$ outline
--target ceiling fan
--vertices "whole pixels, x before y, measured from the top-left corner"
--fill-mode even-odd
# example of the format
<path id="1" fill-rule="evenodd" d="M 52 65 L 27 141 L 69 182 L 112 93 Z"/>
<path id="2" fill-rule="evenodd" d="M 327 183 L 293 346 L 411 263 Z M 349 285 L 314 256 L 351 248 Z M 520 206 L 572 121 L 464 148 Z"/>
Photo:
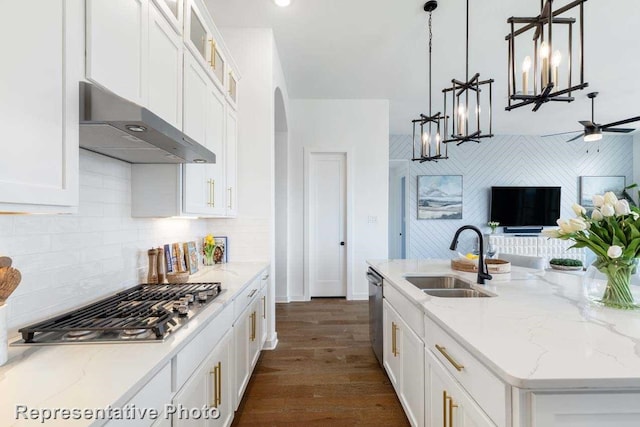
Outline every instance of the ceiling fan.
<path id="1" fill-rule="evenodd" d="M 580 138 L 583 137 L 585 142 L 592 142 L 601 140 L 603 136 L 603 132 L 614 133 L 629 133 L 635 131 L 635 128 L 617 128 L 616 126 L 622 125 L 638 121 L 640 121 L 640 116 L 630 118 L 610 123 L 604 125 L 595 123 L 594 113 L 595 99 L 598 95 L 598 92 L 592 92 L 587 95 L 591 100 L 591 106 L 592 112 L 591 121 L 582 121 L 578 122 L 584 127 L 582 133 L 566 141 L 571 142 Z M 566 132 L 548 135 L 544 135 L 544 137 L 574 133 L 579 131 L 572 131 L 570 132 Z"/>

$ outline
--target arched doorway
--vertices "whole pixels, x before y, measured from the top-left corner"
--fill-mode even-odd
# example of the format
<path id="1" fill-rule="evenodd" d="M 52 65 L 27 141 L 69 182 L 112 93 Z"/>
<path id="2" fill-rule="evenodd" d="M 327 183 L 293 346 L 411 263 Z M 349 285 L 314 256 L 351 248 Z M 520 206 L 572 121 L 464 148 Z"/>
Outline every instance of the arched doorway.
<path id="1" fill-rule="evenodd" d="M 289 302 L 288 265 L 288 162 L 288 126 L 283 95 L 280 89 L 276 88 L 274 96 L 274 130 L 275 134 L 274 143 L 274 151 L 275 219 L 275 290 L 276 302 Z"/>

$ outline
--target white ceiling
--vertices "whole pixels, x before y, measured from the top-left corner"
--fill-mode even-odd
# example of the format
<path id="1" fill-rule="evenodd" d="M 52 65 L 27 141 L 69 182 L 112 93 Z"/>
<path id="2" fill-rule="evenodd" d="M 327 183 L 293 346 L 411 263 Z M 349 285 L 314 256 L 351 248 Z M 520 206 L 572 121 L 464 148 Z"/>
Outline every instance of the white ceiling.
<path id="1" fill-rule="evenodd" d="M 279 8 L 270 0 L 205 0 L 219 27 L 273 27 L 291 98 L 381 98 L 390 100 L 391 134 L 409 134 L 411 129 L 410 120 L 428 108 L 427 85 L 427 17 L 423 9 L 424 0 L 293 0 L 289 8 Z M 576 101 L 572 103 L 547 103 L 535 114 L 527 107 L 510 112 L 504 111 L 507 95 L 507 43 L 504 38 L 509 30 L 506 20 L 511 16 L 535 16 L 539 11 L 539 0 L 473 0 L 471 6 L 470 75 L 478 71 L 482 78 L 494 78 L 494 134 L 542 134 L 580 129 L 576 121 L 590 119 L 590 106 L 586 94 L 590 91 L 600 91 L 596 111 L 596 122 L 605 123 L 640 114 L 640 0 L 589 0 L 585 5 L 585 72 L 590 88 L 575 93 Z M 441 89 L 449 85 L 452 78 L 464 80 L 464 26 L 465 0 L 441 0 L 434 14 L 434 45 L 433 62 L 434 112 L 442 109 Z M 567 4 L 570 0 L 556 0 L 556 7 Z"/>

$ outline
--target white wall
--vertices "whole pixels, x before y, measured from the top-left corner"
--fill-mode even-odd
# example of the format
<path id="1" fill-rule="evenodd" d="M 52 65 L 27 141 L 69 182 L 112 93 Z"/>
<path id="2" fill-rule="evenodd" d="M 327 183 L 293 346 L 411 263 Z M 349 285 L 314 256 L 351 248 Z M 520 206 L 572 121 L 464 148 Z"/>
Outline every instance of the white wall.
<path id="1" fill-rule="evenodd" d="M 570 206 L 578 200 L 580 188 L 580 176 L 625 175 L 629 184 L 633 182 L 633 138 L 629 136 L 605 136 L 601 143 L 588 146 L 582 140 L 566 143 L 567 136 L 548 138 L 526 136 L 497 136 L 480 144 L 466 143 L 459 147 L 449 147 L 449 159 L 434 163 L 407 163 L 409 169 L 406 194 L 409 201 L 407 225 L 408 229 L 407 258 L 450 258 L 448 247 L 457 228 L 466 224 L 475 225 L 488 232 L 490 186 L 561 186 L 561 215 L 566 218 L 574 216 Z M 463 220 L 417 220 L 417 175 L 463 175 Z M 392 135 L 390 145 L 391 159 L 406 159 L 411 158 L 411 136 Z M 460 252 L 465 252 L 473 248 L 472 232 L 461 236 Z"/>
<path id="2" fill-rule="evenodd" d="M 146 250 L 168 243 L 191 241 L 200 242 L 208 230 L 205 220 L 145 219 L 131 219 L 131 165 L 80 149 L 80 201 L 77 215 L 0 215 L 0 254 L 12 257 L 14 267 L 20 270 L 23 276 L 21 284 L 8 300 L 8 327 L 13 329 L 79 306 L 122 289 L 142 283 L 146 280 L 148 259 Z"/>
<path id="3" fill-rule="evenodd" d="M 304 271 L 303 266 L 304 234 L 303 221 L 304 178 L 303 163 L 304 148 L 330 149 L 339 152 L 348 150 L 353 157 L 351 164 L 353 168 L 350 172 L 352 182 L 350 197 L 353 210 L 350 216 L 353 233 L 352 241 L 347 241 L 347 250 L 352 253 L 351 279 L 353 286 L 353 298 L 367 299 L 368 290 L 365 278 L 366 259 L 387 258 L 388 226 L 388 132 L 389 108 L 387 100 L 292 100 L 290 104 L 289 141 L 289 232 L 290 236 L 289 247 L 290 260 L 289 279 L 289 297 L 293 300 L 304 299 L 303 285 Z M 378 218 L 376 223 L 368 223 L 369 216 Z"/>
<path id="4" fill-rule="evenodd" d="M 238 92 L 239 99 L 238 170 L 238 218 L 229 220 L 209 220 L 210 225 L 221 233 L 229 237 L 230 259 L 237 261 L 266 261 L 271 263 L 271 276 L 269 297 L 275 299 L 275 290 L 277 278 L 275 274 L 275 207 L 273 201 L 275 197 L 274 161 L 275 133 L 275 92 L 278 88 L 283 96 L 285 111 L 288 107 L 288 93 L 272 30 L 267 28 L 223 28 L 222 32 L 226 43 L 240 70 L 241 76 Z M 275 330 L 275 312 L 268 321 L 269 344 L 274 346 L 277 340 Z"/>

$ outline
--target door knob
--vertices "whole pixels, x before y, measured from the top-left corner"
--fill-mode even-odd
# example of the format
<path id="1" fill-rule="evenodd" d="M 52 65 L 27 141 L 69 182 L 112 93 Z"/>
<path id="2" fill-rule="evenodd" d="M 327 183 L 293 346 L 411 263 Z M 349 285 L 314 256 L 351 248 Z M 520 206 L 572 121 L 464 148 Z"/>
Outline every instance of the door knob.
<path id="1" fill-rule="evenodd" d="M 345 242 L 343 241 L 341 242 L 340 243 L 341 246 L 345 246 Z"/>

